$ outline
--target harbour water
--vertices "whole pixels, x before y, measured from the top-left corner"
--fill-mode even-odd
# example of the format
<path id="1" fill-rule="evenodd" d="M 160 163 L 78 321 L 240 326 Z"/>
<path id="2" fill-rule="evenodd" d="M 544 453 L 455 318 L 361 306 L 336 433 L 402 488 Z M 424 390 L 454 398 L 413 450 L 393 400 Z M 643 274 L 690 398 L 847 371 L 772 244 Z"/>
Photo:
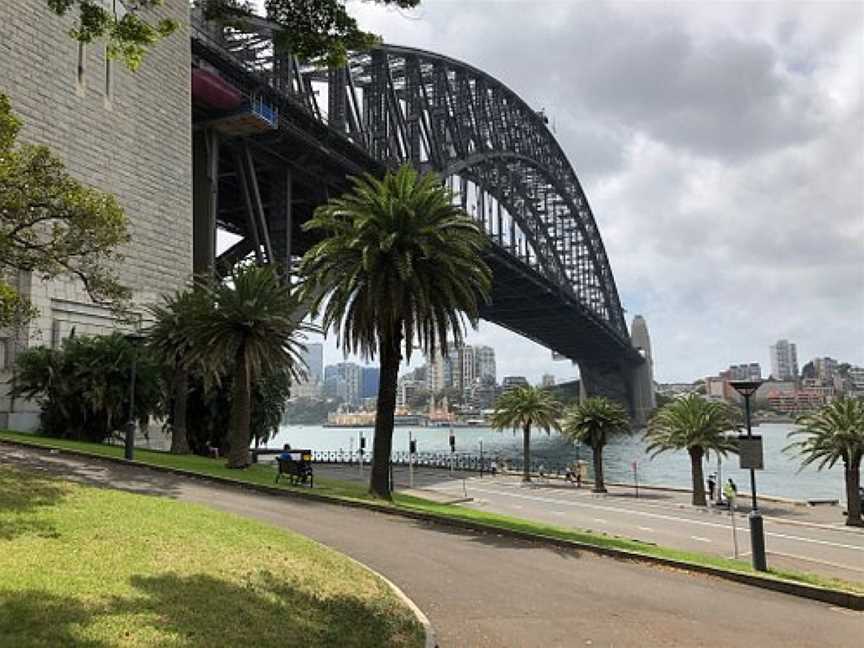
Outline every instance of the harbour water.
<path id="1" fill-rule="evenodd" d="M 782 451 L 790 442 L 786 435 L 795 427 L 790 424 L 764 424 L 753 429 L 763 437 L 765 469 L 757 472 L 757 489 L 760 493 L 797 499 L 822 498 L 845 500 L 842 465 L 819 472 L 813 466 L 801 469 L 799 457 Z M 639 484 L 665 485 L 690 487 L 690 457 L 684 452 L 666 452 L 652 459 L 646 454 L 641 434 L 615 438 L 604 450 L 604 463 L 607 481 L 633 483 L 632 463 L 636 461 Z M 279 447 L 288 442 L 292 447 L 319 450 L 357 450 L 360 432 L 366 439 L 366 451 L 371 451 L 373 436 L 372 428 L 330 428 L 322 426 L 283 425 L 278 435 L 267 444 L 271 447 Z M 457 452 L 479 454 L 482 440 L 483 453 L 504 459 L 521 457 L 522 447 L 521 433 L 499 432 L 483 427 L 470 428 L 454 428 Z M 580 459 L 590 462 L 590 448 L 579 449 L 559 435 L 533 431 L 532 436 L 532 459 L 552 468 Z M 405 427 L 395 428 L 393 449 L 407 452 L 410 431 L 417 441 L 417 452 L 449 452 L 448 428 Z M 749 490 L 749 472 L 738 469 L 738 457 L 732 456 L 722 462 L 723 480 L 731 476 L 741 490 Z M 716 458 L 712 457 L 705 467 L 706 476 L 717 469 Z"/>

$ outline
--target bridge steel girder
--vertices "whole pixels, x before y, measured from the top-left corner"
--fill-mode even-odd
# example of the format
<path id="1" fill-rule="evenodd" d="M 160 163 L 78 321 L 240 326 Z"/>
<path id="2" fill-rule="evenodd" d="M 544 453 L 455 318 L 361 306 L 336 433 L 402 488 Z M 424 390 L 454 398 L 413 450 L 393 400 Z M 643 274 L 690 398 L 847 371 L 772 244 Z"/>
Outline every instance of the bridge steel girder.
<path id="1" fill-rule="evenodd" d="M 273 24 L 255 18 L 246 27 L 216 28 L 195 18 L 192 31 L 193 52 L 249 97 L 263 95 L 279 107 L 279 126 L 272 134 L 249 137 L 252 150 L 271 159 L 271 166 L 292 170 L 296 187 L 309 187 L 319 201 L 347 187 L 346 176 L 364 172 L 378 174 L 406 161 L 422 171 L 434 170 L 444 177 L 459 177 L 462 188 L 469 180 L 478 190 L 479 221 L 494 242 L 486 256 L 495 274 L 492 301 L 482 307 L 481 316 L 579 362 L 587 391 L 632 402 L 631 372 L 644 361 L 631 344 L 613 274 L 590 206 L 575 172 L 542 116 L 499 80 L 463 62 L 423 50 L 387 45 L 350 55 L 347 66 L 334 71 L 302 63 L 273 45 Z M 280 238 L 299 253 L 310 243 L 281 222 L 283 207 L 268 207 L 270 232 L 282 231 Z M 237 218 L 238 206 L 226 205 L 220 213 L 239 233 L 251 236 Z M 314 83 L 327 85 L 327 113 L 319 108 Z M 524 254 L 514 242 L 518 233 L 525 238 Z M 318 204 L 292 217 L 295 225 Z M 504 245 L 507 225 L 511 249 Z M 315 188 L 316 173 L 324 177 Z"/>

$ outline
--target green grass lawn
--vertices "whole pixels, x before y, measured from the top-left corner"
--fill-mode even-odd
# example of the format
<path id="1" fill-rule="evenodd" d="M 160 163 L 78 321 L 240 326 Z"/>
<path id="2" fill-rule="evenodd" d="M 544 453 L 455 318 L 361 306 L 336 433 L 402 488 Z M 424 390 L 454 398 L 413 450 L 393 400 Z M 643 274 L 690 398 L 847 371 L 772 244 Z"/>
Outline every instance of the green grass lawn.
<path id="1" fill-rule="evenodd" d="M 371 496 L 364 485 L 358 482 L 316 478 L 314 490 L 316 494 L 343 500 L 371 502 L 379 506 L 415 511 L 441 517 L 503 529 L 512 530 L 600 547 L 623 550 L 637 554 L 671 559 L 695 565 L 702 565 L 769 578 L 775 578 L 857 593 L 864 594 L 864 583 L 826 577 L 815 574 L 772 569 L 764 574 L 755 571 L 749 562 L 705 554 L 674 549 L 596 532 L 576 530 L 474 509 L 434 502 L 424 499 L 396 493 L 392 503 L 384 502 Z M 173 455 L 163 452 L 136 450 L 136 460 L 145 463 L 194 471 L 200 474 L 218 476 L 249 483 L 273 485 L 275 470 L 271 464 L 259 464 L 242 471 L 225 468 L 224 461 L 189 455 Z M 123 457 L 123 447 L 103 445 L 8 432 L 0 432 L 0 439 L 5 438 L 43 445 L 47 447 L 66 448 L 107 456 Z M 280 480 L 279 489 L 309 491 L 308 487 L 292 487 Z"/>
<path id="2" fill-rule="evenodd" d="M 97 648 L 112 646 L 196 647 L 277 646 L 423 646 L 423 630 L 385 583 L 352 561 L 304 537 L 240 517 L 173 500 L 80 485 L 50 477 L 0 466 L 0 646 L 12 648 L 70 646 Z"/>

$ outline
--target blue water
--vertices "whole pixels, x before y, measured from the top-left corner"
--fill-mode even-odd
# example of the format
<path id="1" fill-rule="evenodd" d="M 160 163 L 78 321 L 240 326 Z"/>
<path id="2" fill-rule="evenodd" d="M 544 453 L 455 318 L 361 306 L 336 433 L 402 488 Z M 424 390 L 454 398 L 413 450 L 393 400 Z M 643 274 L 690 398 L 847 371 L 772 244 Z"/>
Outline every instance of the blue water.
<path id="1" fill-rule="evenodd" d="M 842 465 L 820 472 L 811 466 L 800 471 L 800 459 L 781 450 L 789 443 L 787 433 L 794 428 L 789 424 L 764 424 L 754 429 L 754 433 L 763 435 L 765 469 L 756 473 L 757 491 L 764 494 L 794 498 L 838 498 L 845 501 Z M 645 452 L 645 444 L 640 434 L 615 438 L 604 450 L 604 463 L 607 480 L 633 483 L 632 461 L 637 461 L 638 482 L 645 484 L 690 487 L 690 459 L 685 452 L 667 452 L 651 460 Z M 269 442 L 269 447 L 280 447 L 284 443 L 315 450 L 357 450 L 360 432 L 365 436 L 367 452 L 371 450 L 373 429 L 329 428 L 321 426 L 283 425 L 277 437 Z M 521 433 L 497 432 L 487 428 L 455 428 L 456 452 L 479 453 L 481 440 L 484 454 L 507 458 L 521 458 L 522 446 Z M 549 435 L 534 432 L 532 436 L 532 460 L 545 463 L 548 469 L 580 459 L 590 462 L 590 448 L 579 449 L 556 433 Z M 409 431 L 414 434 L 419 452 L 449 452 L 448 438 L 449 430 L 445 428 L 397 427 L 394 433 L 394 450 L 407 451 Z M 740 490 L 749 490 L 749 472 L 738 469 L 738 456 L 731 456 L 722 463 L 723 480 L 732 476 Z M 705 476 L 717 469 L 716 457 L 705 465 Z"/>

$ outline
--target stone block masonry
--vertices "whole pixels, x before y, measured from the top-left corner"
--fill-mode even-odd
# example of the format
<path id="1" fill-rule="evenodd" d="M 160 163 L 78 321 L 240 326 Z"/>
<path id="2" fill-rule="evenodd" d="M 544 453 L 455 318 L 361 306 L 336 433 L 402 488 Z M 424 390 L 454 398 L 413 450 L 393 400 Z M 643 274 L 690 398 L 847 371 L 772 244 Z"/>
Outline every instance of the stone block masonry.
<path id="1" fill-rule="evenodd" d="M 189 0 L 167 0 L 162 8 L 150 12 L 153 17 L 169 16 L 181 22 L 181 29 L 152 48 L 138 72 L 130 72 L 121 61 L 107 61 L 104 42 L 95 42 L 82 48 L 68 36 L 75 15 L 60 18 L 50 11 L 45 0 L 0 1 L 0 90 L 10 98 L 14 111 L 25 122 L 20 141 L 46 145 L 62 158 L 71 174 L 85 183 L 116 196 L 127 215 L 132 242 L 124 249 L 125 261 L 118 269 L 121 280 L 132 289 L 138 308 L 185 285 L 192 272 L 192 180 L 189 15 Z M 5 382 L 17 348 L 38 344 L 58 344 L 74 327 L 77 334 L 102 334 L 116 328 L 107 310 L 91 303 L 79 283 L 70 279 L 44 282 L 38 277 L 20 276 L 18 285 L 40 309 L 40 316 L 22 340 L 0 339 L 4 349 L 0 356 L 0 383 Z M 31 427 L 33 407 L 24 405 L 24 418 L 9 415 L 13 407 L 0 385 L 0 427 L 21 421 L 16 427 Z"/>

